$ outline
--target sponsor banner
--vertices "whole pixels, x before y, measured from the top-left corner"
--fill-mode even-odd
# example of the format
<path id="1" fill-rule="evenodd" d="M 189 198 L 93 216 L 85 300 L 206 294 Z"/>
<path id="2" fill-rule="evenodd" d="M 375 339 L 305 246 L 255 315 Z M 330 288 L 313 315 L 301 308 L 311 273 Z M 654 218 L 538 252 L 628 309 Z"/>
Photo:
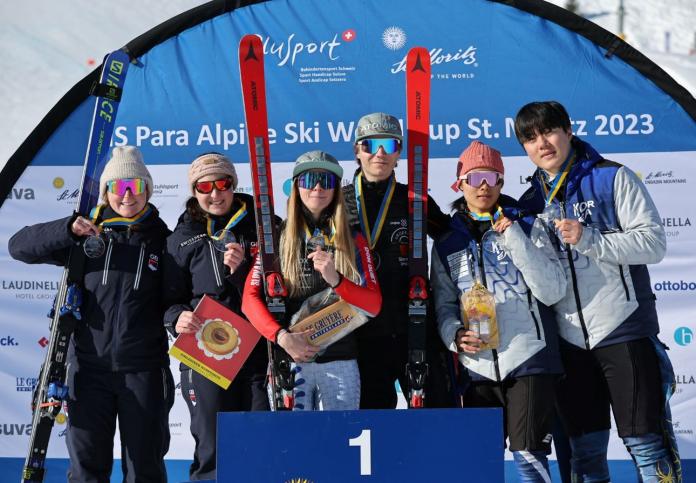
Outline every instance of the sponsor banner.
<path id="1" fill-rule="evenodd" d="M 268 2 L 236 10 L 189 29 L 146 53 L 130 69 L 112 144 L 140 146 L 154 179 L 152 200 L 172 230 L 190 194 L 187 178 L 188 165 L 197 155 L 214 150 L 226 153 L 235 163 L 239 177 L 238 193 L 251 193 L 246 133 L 235 52 L 241 35 L 258 32 L 265 50 L 271 150 L 277 215 L 284 216 L 293 162 L 302 152 L 320 148 L 337 156 L 345 171 L 343 183 L 351 182 L 355 166 L 352 141 L 359 116 L 374 111 L 388 111 L 405 123 L 404 63 L 408 49 L 419 44 L 429 48 L 433 65 L 430 164 L 430 193 L 445 212 L 459 195 L 451 190 L 458 155 L 473 140 L 485 141 L 503 153 L 506 168 L 504 192 L 517 198 L 528 188 L 527 178 L 534 168 L 514 136 L 514 115 L 523 104 L 536 99 L 558 99 L 570 110 L 574 132 L 612 160 L 628 165 L 644 182 L 660 212 L 667 236 L 667 257 L 650 268 L 662 328 L 661 337 L 669 345 L 679 382 L 673 410 L 683 457 L 696 458 L 693 430 L 696 424 L 696 386 L 690 382 L 696 370 L 692 355 L 696 283 L 696 217 L 690 203 L 696 178 L 696 123 L 666 94 L 624 62 L 571 31 L 501 3 L 434 0 L 416 11 L 397 0 L 382 0 L 373 4 L 367 17 L 363 3 L 326 0 Z M 8 397 L 0 410 L 0 456 L 23 457 L 27 442 L 29 384 L 40 366 L 48 339 L 48 312 L 61 270 L 55 267 L 23 264 L 10 259 L 6 242 L 21 226 L 69 216 L 75 208 L 92 105 L 88 99 L 61 124 L 12 188 L 0 211 L 0 369 Z M 194 444 L 189 432 L 189 415 L 179 387 L 170 418 L 172 441 L 169 458 L 191 459 Z M 64 426 L 54 429 L 51 456 L 65 456 Z M 621 442 L 613 437 L 610 458 L 629 458 Z M 400 161 L 396 179 L 406 183 L 406 161 Z M 174 361 L 171 370 L 179 381 L 179 363 Z M 438 25 L 438 29 L 423 29 L 423 24 Z"/>
<path id="2" fill-rule="evenodd" d="M 194 27 L 143 55 L 128 75 L 113 140 L 114 144 L 140 146 L 150 164 L 186 163 L 198 153 L 217 150 L 227 152 L 234 161 L 247 162 L 247 148 L 237 64 L 234 53 L 242 35 L 253 31 L 261 37 L 265 53 L 271 148 L 277 161 L 290 161 L 303 151 L 322 148 L 342 159 L 351 159 L 351 142 L 358 117 L 370 111 L 384 110 L 405 119 L 404 85 L 405 58 L 409 48 L 418 45 L 429 48 L 432 66 L 431 156 L 455 158 L 465 144 L 475 139 L 492 142 L 506 155 L 521 153 L 512 128 L 515 114 L 523 104 L 537 98 L 561 99 L 572 115 L 574 132 L 605 152 L 694 151 L 696 143 L 694 123 L 663 91 L 617 57 L 605 58 L 605 52 L 590 41 L 549 21 L 532 22 L 529 14 L 498 3 L 433 0 L 425 9 L 405 7 L 399 0 L 383 0 L 371 7 L 371 15 L 364 15 L 365 4 L 347 2 L 310 0 L 302 2 L 270 2 L 239 9 Z M 87 100 L 64 124 L 34 160 L 35 166 L 80 163 L 84 144 L 74 140 L 91 113 Z M 491 24 L 499 31 L 519 34 L 492 36 Z M 423 23 L 438 25 L 438 29 L 423 29 Z M 461 19 L 466 19 L 467 29 L 461 29 Z"/>

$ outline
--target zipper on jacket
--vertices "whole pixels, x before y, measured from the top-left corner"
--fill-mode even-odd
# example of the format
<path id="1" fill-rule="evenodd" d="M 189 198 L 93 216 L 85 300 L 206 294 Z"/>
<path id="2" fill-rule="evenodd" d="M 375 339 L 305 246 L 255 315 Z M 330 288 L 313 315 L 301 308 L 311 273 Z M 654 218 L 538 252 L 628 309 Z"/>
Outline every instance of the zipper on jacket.
<path id="1" fill-rule="evenodd" d="M 140 248 L 140 252 L 138 260 L 138 264 L 134 284 L 134 291 L 139 289 L 143 266 L 144 265 L 145 247 L 145 242 L 142 242 Z"/>
<path id="2" fill-rule="evenodd" d="M 102 281 L 102 285 L 106 285 L 108 280 L 109 266 L 111 257 L 113 249 L 113 238 L 109 236 L 109 242 L 106 253 Z"/>
<path id="3" fill-rule="evenodd" d="M 478 253 L 478 263 L 480 272 L 481 282 L 483 286 L 487 288 L 487 284 L 485 274 L 483 254 L 483 247 L 481 243 L 476 243 L 476 249 Z M 498 352 L 496 349 L 492 349 L 492 351 L 496 380 L 498 382 L 502 382 L 501 379 L 499 365 L 498 356 Z"/>
<path id="4" fill-rule="evenodd" d="M 528 290 L 527 294 L 528 298 L 529 310 L 531 315 L 534 322 L 535 327 L 537 336 L 537 340 L 541 340 L 541 333 L 539 323 L 533 308 L 533 302 L 531 292 L 531 290 Z"/>
<path id="5" fill-rule="evenodd" d="M 624 289 L 626 296 L 626 301 L 630 301 L 629 289 L 624 276 L 623 265 L 619 265 L 619 270 L 621 279 Z"/>
<path id="6" fill-rule="evenodd" d="M 166 370 L 165 368 L 161 368 L 162 381 L 163 387 L 163 400 L 166 401 L 168 392 L 167 383 Z"/>
<path id="7" fill-rule="evenodd" d="M 217 255 L 212 243 L 209 239 L 208 244 L 211 257 L 211 261 L 216 281 L 218 287 L 222 287 L 223 284 L 219 269 Z"/>
<path id="8" fill-rule="evenodd" d="M 115 297 L 114 305 L 116 308 L 116 312 L 112 329 L 112 346 L 111 350 L 112 368 L 113 371 L 118 371 L 120 368 L 117 360 L 117 356 L 121 338 L 119 333 L 120 325 L 121 302 L 120 304 L 121 295 L 124 289 L 123 282 L 121 282 L 121 290 L 115 290 Z"/>
<path id="9" fill-rule="evenodd" d="M 577 286 L 577 278 L 574 265 L 572 250 L 568 243 L 564 243 L 564 249 L 568 257 L 568 261 L 572 280 L 574 297 L 585 344 L 587 350 L 590 350 L 589 334 L 585 323 L 579 294 Z M 567 191 L 567 179 L 564 186 L 564 194 L 563 201 L 559 202 L 561 210 L 561 216 L 565 217 L 565 203 Z"/>
<path id="10" fill-rule="evenodd" d="M 498 356 L 498 352 L 496 349 L 492 349 L 492 353 L 493 357 L 495 371 L 496 381 L 498 382 L 502 382 L 499 367 Z"/>

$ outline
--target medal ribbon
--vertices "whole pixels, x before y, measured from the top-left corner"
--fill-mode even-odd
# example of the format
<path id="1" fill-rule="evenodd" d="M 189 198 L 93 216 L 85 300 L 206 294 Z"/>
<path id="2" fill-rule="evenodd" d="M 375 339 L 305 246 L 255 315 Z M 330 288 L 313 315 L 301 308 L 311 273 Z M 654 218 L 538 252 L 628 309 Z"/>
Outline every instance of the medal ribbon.
<path id="1" fill-rule="evenodd" d="M 96 207 L 92 209 L 89 216 L 93 224 L 97 225 L 96 224 L 97 219 L 100 217 L 102 212 L 106 206 L 107 205 L 97 205 Z"/>
<path id="2" fill-rule="evenodd" d="M 361 171 L 355 180 L 355 187 L 357 207 L 359 214 L 359 219 L 362 231 L 365 235 L 370 249 L 374 249 L 381 234 L 382 229 L 385 222 L 390 203 L 396 187 L 396 182 L 394 172 L 390 178 L 389 185 L 381 203 L 375 222 L 375 226 L 370 230 L 365 204 L 362 185 L 362 178 L 363 174 Z"/>
<path id="3" fill-rule="evenodd" d="M 215 222 L 211 217 L 208 217 L 207 224 L 207 233 L 211 238 L 215 240 L 219 240 L 225 232 L 229 231 L 237 224 L 247 215 L 247 211 L 246 202 L 242 202 L 242 204 L 240 208 L 230 219 L 223 230 L 223 234 L 217 237 L 213 235 L 215 232 L 213 230 Z"/>
<path id="4" fill-rule="evenodd" d="M 336 231 L 333 221 L 331 223 L 331 230 L 329 238 L 324 233 L 322 229 L 316 228 L 314 229 L 314 233 L 312 234 L 309 229 L 306 223 L 304 224 L 305 234 L 305 242 L 311 238 L 320 236 L 324 238 L 326 246 L 332 246 L 334 242 Z"/>
<path id="5" fill-rule="evenodd" d="M 494 213 L 481 213 L 467 210 L 466 213 L 471 219 L 478 221 L 489 221 L 493 224 L 499 219 L 504 216 L 502 208 L 498 204 Z"/>
<path id="6" fill-rule="evenodd" d="M 575 160 L 576 156 L 575 150 L 571 150 L 567 158 L 564 162 L 560 169 L 561 173 L 557 175 L 550 187 L 547 187 L 545 182 L 541 183 L 545 192 L 545 206 L 549 206 L 557 194 L 564 182 Z"/>
<path id="7" fill-rule="evenodd" d="M 154 211 L 150 204 L 146 204 L 146 206 L 138 213 L 133 217 L 116 217 L 105 219 L 97 226 L 101 228 L 116 226 L 131 226 L 141 222 L 149 216 Z M 93 223 L 96 223 L 106 205 L 99 205 L 93 209 L 90 215 Z"/>

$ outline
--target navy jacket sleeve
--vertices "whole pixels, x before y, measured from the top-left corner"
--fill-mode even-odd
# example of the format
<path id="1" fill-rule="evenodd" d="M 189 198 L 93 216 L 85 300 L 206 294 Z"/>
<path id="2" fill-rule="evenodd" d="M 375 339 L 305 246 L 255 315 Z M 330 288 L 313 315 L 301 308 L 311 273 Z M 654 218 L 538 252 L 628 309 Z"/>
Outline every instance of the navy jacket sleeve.
<path id="1" fill-rule="evenodd" d="M 191 278 L 188 272 L 188 261 L 182 259 L 182 253 L 178 249 L 177 242 L 171 235 L 167 241 L 167 247 L 164 258 L 164 271 L 163 298 L 166 309 L 164 316 L 164 324 L 168 331 L 175 337 L 177 336 L 174 328 L 181 312 L 194 310 L 190 304 L 190 295 L 192 291 L 191 284 Z"/>
<path id="2" fill-rule="evenodd" d="M 16 260 L 31 264 L 49 264 L 61 266 L 66 266 L 70 248 L 79 240 L 70 232 L 70 225 L 75 217 L 68 217 L 53 221 L 26 226 L 10 238 L 8 245 L 10 255 Z"/>
<path id="3" fill-rule="evenodd" d="M 442 212 L 439 206 L 431 196 L 428 196 L 428 210 L 427 233 L 433 240 L 437 240 L 441 236 L 448 231 L 451 218 L 450 216 Z"/>

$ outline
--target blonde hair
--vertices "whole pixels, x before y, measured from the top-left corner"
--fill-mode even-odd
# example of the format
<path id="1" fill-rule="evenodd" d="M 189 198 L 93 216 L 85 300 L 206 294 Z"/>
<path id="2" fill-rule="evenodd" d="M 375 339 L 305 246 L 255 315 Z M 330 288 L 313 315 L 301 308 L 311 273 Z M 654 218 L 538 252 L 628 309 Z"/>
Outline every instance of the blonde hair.
<path id="1" fill-rule="evenodd" d="M 290 297 L 294 297 L 303 295 L 301 280 L 302 272 L 302 265 L 301 261 L 303 257 L 302 244 L 306 236 L 305 229 L 306 224 L 302 210 L 302 202 L 300 198 L 297 183 L 294 181 L 288 201 L 288 216 L 280 240 L 280 254 L 281 268 Z M 336 270 L 346 278 L 356 283 L 360 283 L 361 278 L 356 264 L 355 247 L 347 219 L 345 203 L 341 188 L 337 186 L 334 190 L 334 196 L 329 208 L 333 207 L 333 212 L 329 218 L 329 223 L 336 229 L 333 245 Z"/>

